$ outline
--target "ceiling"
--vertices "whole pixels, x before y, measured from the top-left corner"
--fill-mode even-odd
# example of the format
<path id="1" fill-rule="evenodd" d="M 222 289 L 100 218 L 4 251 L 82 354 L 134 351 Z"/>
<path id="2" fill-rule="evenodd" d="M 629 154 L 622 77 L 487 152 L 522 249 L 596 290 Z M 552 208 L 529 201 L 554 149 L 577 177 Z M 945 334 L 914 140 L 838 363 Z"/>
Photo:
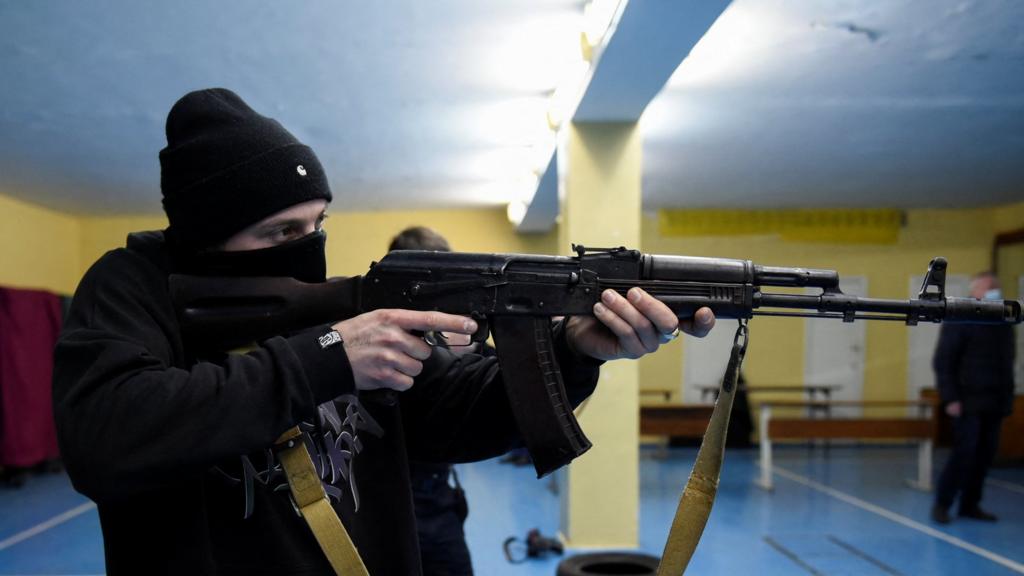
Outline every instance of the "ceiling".
<path id="1" fill-rule="evenodd" d="M 798 206 L 959 207 L 1024 200 L 1024 2 L 1008 0 L 968 1 L 938 0 L 836 1 L 735 0 L 715 23 L 641 118 L 645 138 L 644 207 L 771 207 Z"/>
<path id="2" fill-rule="evenodd" d="M 518 197 L 539 161 L 533 146 L 547 136 L 545 115 L 552 89 L 577 63 L 583 3 L 578 0 L 413 0 L 280 2 L 273 0 L 143 2 L 136 0 L 0 0 L 0 192 L 61 210 L 99 214 L 159 213 L 159 149 L 164 145 L 163 126 L 167 110 L 185 91 L 219 85 L 235 90 L 257 110 L 278 119 L 317 152 L 328 171 L 338 209 L 428 208 L 502 205 Z M 644 112 L 644 208 L 716 206 L 966 206 L 1024 200 L 1024 3 L 1011 0 L 964 2 L 945 0 L 786 2 L 779 0 L 734 0 Z"/>

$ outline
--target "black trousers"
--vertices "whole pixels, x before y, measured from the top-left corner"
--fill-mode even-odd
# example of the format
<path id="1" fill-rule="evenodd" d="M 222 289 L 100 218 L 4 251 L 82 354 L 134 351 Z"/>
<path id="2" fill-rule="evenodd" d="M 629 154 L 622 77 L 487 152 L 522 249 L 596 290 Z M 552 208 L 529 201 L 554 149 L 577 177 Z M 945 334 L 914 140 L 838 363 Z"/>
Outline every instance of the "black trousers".
<path id="1" fill-rule="evenodd" d="M 1002 416 L 996 414 L 975 413 L 965 414 L 953 419 L 954 444 L 949 459 L 939 477 L 936 494 L 936 504 L 946 509 L 950 508 L 959 494 L 959 511 L 969 511 L 977 507 L 982 497 L 984 481 L 997 451 Z"/>
<path id="2" fill-rule="evenodd" d="M 468 548 L 465 539 L 463 525 L 468 509 L 464 494 L 450 466 L 439 466 L 431 464 L 411 463 L 413 494 L 422 566 L 424 576 L 472 576 L 473 572 Z M 449 482 L 449 474 L 453 475 L 454 487 Z"/>

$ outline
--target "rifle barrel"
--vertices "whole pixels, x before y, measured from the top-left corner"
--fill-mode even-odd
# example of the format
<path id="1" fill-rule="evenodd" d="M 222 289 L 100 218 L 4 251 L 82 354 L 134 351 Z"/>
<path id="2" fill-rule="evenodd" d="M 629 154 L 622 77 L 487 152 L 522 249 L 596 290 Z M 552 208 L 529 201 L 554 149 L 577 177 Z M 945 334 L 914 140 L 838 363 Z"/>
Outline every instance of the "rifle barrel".
<path id="1" fill-rule="evenodd" d="M 911 299 L 903 300 L 860 297 L 828 292 L 818 295 L 803 295 L 758 293 L 753 300 L 755 308 L 801 309 L 844 314 L 853 319 L 856 313 L 879 313 L 903 316 L 909 323 L 924 322 L 976 323 L 989 324 L 1021 323 L 1022 318 L 1021 305 L 1018 301 L 1007 300 L 1003 301 L 948 297 L 944 299 Z"/>

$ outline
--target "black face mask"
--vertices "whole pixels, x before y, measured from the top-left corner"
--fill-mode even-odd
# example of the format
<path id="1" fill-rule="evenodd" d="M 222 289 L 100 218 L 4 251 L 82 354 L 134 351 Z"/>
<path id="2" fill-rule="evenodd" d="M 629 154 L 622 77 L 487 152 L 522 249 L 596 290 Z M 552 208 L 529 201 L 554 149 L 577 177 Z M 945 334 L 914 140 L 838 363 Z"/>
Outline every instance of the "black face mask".
<path id="1" fill-rule="evenodd" d="M 325 248 L 326 234 L 322 231 L 317 231 L 295 240 L 268 248 L 243 251 L 217 251 L 193 253 L 187 256 L 180 257 L 176 267 L 181 273 L 205 276 L 250 277 L 290 277 L 308 283 L 324 282 L 326 278 L 326 261 Z"/>

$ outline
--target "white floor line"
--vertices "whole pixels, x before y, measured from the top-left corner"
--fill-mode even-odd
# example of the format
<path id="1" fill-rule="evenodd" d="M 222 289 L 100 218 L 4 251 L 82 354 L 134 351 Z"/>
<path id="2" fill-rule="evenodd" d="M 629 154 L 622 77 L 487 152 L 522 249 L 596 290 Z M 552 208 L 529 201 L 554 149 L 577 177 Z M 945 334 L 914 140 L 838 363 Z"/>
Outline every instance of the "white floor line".
<path id="1" fill-rule="evenodd" d="M 1020 563 L 985 549 L 921 523 L 831 487 L 825 485 L 793 472 L 776 466 L 772 470 L 778 475 L 828 495 L 842 501 L 907 527 L 918 531 L 953 545 L 1004 566 L 1020 574 L 1024 574 L 1024 564 Z"/>
<path id="2" fill-rule="evenodd" d="M 986 483 L 997 487 L 1018 493 L 1024 494 L 1024 485 L 997 479 L 987 478 Z"/>
<path id="3" fill-rule="evenodd" d="M 86 502 L 76 507 L 66 511 L 17 534 L 0 541 L 0 551 L 4 550 L 21 542 L 74 518 L 95 508 L 97 506 L 92 502 Z"/>

